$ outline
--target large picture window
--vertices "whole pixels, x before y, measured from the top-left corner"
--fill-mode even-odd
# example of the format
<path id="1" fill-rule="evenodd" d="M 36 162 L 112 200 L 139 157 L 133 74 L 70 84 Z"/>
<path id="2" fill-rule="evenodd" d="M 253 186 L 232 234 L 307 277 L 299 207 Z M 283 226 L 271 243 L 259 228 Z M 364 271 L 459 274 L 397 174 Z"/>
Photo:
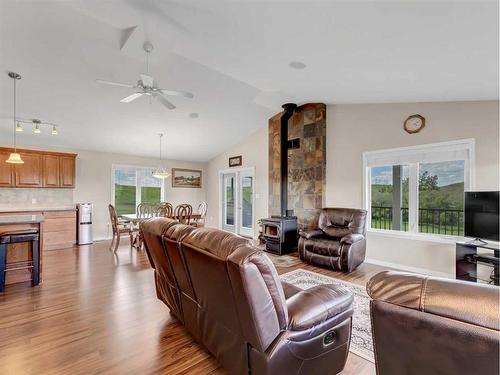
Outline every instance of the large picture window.
<path id="1" fill-rule="evenodd" d="M 464 236 L 464 192 L 473 188 L 474 140 L 463 140 L 458 141 L 396 149 L 366 152 L 363 154 L 364 174 L 364 197 L 365 207 L 369 213 L 369 229 L 438 235 Z"/>
<path id="2" fill-rule="evenodd" d="M 152 176 L 153 168 L 125 166 L 113 166 L 112 175 L 112 181 L 113 199 L 114 205 L 118 214 L 132 214 L 136 213 L 136 208 L 139 203 L 159 203 L 164 200 L 164 186 L 161 180 Z"/>

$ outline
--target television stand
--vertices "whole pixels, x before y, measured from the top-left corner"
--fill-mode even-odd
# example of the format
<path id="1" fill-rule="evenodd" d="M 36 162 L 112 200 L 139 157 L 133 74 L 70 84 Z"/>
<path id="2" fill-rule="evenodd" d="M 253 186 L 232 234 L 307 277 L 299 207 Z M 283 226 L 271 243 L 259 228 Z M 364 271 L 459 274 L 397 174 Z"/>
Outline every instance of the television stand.
<path id="1" fill-rule="evenodd" d="M 474 238 L 476 239 L 469 241 L 465 243 L 469 245 L 474 245 L 480 247 L 484 245 L 488 245 L 489 244 L 485 241 L 481 239 L 477 238 Z"/>
<path id="2" fill-rule="evenodd" d="M 500 285 L 499 275 L 500 245 L 488 243 L 479 243 L 474 240 L 470 242 L 462 242 L 456 243 L 456 279 L 474 282 L 484 282 L 496 285 Z M 487 266 L 492 268 L 493 273 L 488 280 L 478 278 L 477 266 L 478 264 Z"/>

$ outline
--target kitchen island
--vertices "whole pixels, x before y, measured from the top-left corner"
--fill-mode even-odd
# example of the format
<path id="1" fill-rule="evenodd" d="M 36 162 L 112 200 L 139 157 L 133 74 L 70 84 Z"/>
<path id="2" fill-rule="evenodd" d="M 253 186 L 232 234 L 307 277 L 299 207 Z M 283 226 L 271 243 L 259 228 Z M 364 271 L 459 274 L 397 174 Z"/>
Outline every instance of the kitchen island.
<path id="1" fill-rule="evenodd" d="M 49 250 L 67 248 L 71 248 L 76 242 L 76 206 L 71 204 L 65 205 L 8 205 L 4 204 L 0 206 L 0 233 L 13 230 L 37 228 L 40 232 L 40 280 L 42 280 L 43 264 L 43 252 Z M 27 281 L 31 280 L 31 269 L 22 267 L 31 266 L 31 253 L 29 249 L 29 244 L 22 243 L 9 245 L 7 256 L 7 268 L 12 270 L 6 273 L 6 285 Z"/>
<path id="2" fill-rule="evenodd" d="M 30 247 L 30 243 L 16 243 L 8 245 L 7 249 L 6 278 L 5 285 L 30 281 L 32 277 L 31 270 L 32 261 Z M 40 238 L 43 239 L 43 224 L 45 220 L 44 216 L 38 213 L 28 214 L 0 214 L 0 234 L 19 230 L 34 229 L 38 230 Z M 40 277 L 40 282 L 42 279 L 43 257 L 43 241 L 40 241 L 39 261 Z"/>
<path id="3" fill-rule="evenodd" d="M 18 205 L 14 206 L 0 205 L 0 216 L 11 215 L 32 215 L 36 214 L 43 215 L 44 219 L 44 229 L 45 235 L 41 240 L 42 248 L 45 250 L 68 248 L 72 247 L 76 242 L 76 207 L 73 203 L 66 205 L 40 205 L 24 206 Z"/>

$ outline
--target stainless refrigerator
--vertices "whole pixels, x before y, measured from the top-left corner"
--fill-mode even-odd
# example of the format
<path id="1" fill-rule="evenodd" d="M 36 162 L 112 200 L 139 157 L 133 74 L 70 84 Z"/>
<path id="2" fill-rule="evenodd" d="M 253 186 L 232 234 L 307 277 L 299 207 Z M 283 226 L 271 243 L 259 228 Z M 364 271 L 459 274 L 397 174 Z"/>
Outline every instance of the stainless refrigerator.
<path id="1" fill-rule="evenodd" d="M 78 238 L 78 245 L 82 245 L 89 244 L 93 243 L 92 228 L 92 209 L 93 205 L 90 203 L 77 203 L 77 208 L 78 216 L 77 214 Z"/>

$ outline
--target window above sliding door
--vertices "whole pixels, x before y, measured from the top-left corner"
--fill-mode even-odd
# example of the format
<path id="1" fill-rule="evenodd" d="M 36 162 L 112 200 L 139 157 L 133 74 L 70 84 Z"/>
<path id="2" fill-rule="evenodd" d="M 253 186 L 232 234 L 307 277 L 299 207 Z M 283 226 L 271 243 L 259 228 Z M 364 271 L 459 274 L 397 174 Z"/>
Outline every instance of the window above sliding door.
<path id="1" fill-rule="evenodd" d="M 112 170 L 112 200 L 118 214 L 135 214 L 137 205 L 141 203 L 159 203 L 165 200 L 164 185 L 163 181 L 152 176 L 154 168 L 129 166 L 113 165 Z"/>
<path id="2" fill-rule="evenodd" d="M 463 206 L 464 192 L 473 188 L 474 140 L 468 139 L 458 141 L 367 152 L 363 153 L 364 195 L 364 205 L 369 214 L 369 228 L 378 231 L 403 232 L 407 233 L 446 236 L 463 236 L 464 204 Z"/>

